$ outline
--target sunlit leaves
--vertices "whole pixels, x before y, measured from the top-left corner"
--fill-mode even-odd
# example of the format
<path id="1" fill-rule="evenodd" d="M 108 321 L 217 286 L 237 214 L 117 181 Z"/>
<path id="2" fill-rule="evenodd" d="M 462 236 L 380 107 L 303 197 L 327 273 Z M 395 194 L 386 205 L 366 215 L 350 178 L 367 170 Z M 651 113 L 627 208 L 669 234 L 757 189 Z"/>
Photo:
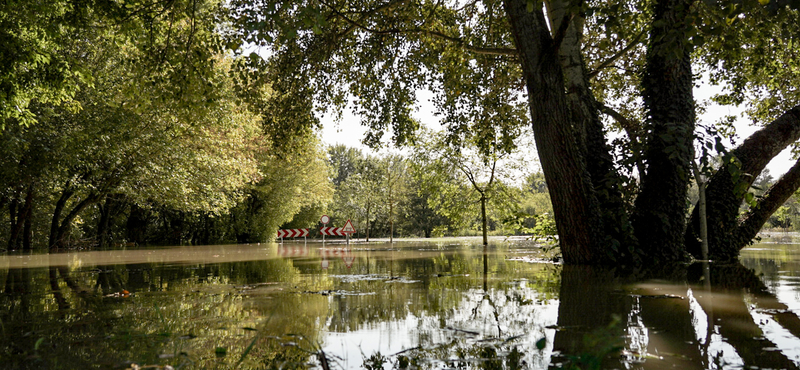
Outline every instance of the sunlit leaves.
<path id="1" fill-rule="evenodd" d="M 411 160 L 414 175 L 422 188 L 418 191 L 424 191 L 430 194 L 428 201 L 432 208 L 452 221 L 457 227 L 468 227 L 481 217 L 480 207 L 482 197 L 487 200 L 487 212 L 493 223 L 512 219 L 508 215 L 515 212 L 519 206 L 518 199 L 513 187 L 530 169 L 526 160 L 524 151 L 520 150 L 508 154 L 500 152 L 488 157 L 482 156 L 480 151 L 474 144 L 460 148 L 449 146 L 445 141 L 445 136 L 437 132 L 426 132 L 418 142 Z M 530 144 L 518 139 L 516 143 L 530 150 Z"/>
<path id="2" fill-rule="evenodd" d="M 10 124 L 19 124 L 28 125 L 36 122 L 35 114 L 30 111 L 30 104 L 34 102 L 60 104 L 71 100 L 80 82 L 88 78 L 80 68 L 75 68 L 68 56 L 63 53 L 62 43 L 72 35 L 75 19 L 81 19 L 80 5 L 60 1 L 40 2 L 18 2 L 6 2 L 0 5 L 0 53 L 0 130 Z"/>
<path id="3" fill-rule="evenodd" d="M 800 28 L 795 26 L 800 20 L 800 12 L 797 7 L 786 2 L 774 1 L 765 6 L 754 2 L 704 2 L 698 9 L 703 23 L 699 30 L 706 36 L 699 58 L 708 68 L 713 83 L 725 84 L 727 90 L 714 98 L 717 103 L 731 105 L 746 104 L 749 117 L 758 123 L 767 123 L 795 105 L 800 97 L 796 82 L 800 80 L 800 73 L 798 39 L 800 35 Z"/>

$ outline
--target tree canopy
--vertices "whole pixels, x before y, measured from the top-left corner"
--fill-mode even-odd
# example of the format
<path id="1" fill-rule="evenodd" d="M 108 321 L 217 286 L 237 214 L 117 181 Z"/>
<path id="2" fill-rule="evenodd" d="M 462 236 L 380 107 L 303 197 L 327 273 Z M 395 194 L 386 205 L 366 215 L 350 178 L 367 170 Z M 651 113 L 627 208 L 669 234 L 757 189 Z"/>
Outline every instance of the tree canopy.
<path id="1" fill-rule="evenodd" d="M 2 202 L 11 202 L 17 227 L 28 212 L 34 182 L 47 168 L 30 167 L 37 157 L 23 158 L 32 144 L 68 150 L 78 143 L 91 143 L 87 151 L 65 157 L 47 176 L 62 188 L 51 186 L 57 216 L 67 204 L 96 203 L 95 194 L 123 191 L 139 204 L 138 193 L 170 200 L 175 209 L 213 211 L 231 206 L 242 193 L 222 191 L 264 174 L 238 170 L 259 160 L 247 151 L 267 147 L 275 160 L 291 162 L 295 153 L 315 153 L 310 134 L 318 124 L 314 111 L 352 107 L 370 129 L 363 141 L 377 146 L 387 131 L 396 145 L 414 144 L 420 123 L 411 117 L 420 89 L 433 91 L 433 102 L 446 130 L 446 145 L 455 149 L 474 144 L 483 158 L 515 150 L 515 140 L 530 124 L 547 184 L 565 263 L 640 263 L 644 261 L 680 261 L 697 254 L 699 212 L 687 221 L 687 191 L 696 157 L 719 156 L 722 160 L 708 182 L 709 240 L 713 259 L 733 259 L 771 215 L 800 185 L 800 164 L 796 165 L 760 197 L 749 198 L 746 191 L 776 153 L 800 139 L 800 108 L 797 104 L 798 1 L 790 0 L 752 2 L 713 0 L 584 1 L 580 0 L 429 1 L 425 0 L 292 0 L 187 1 L 112 3 L 58 1 L 45 4 L 11 3 L 0 6 L 0 33 L 4 53 L 0 79 L 0 114 L 7 147 L 16 151 L 4 173 L 9 180 Z M 746 104 L 749 117 L 764 127 L 734 149 L 721 145 L 731 133 L 729 118 L 716 123 L 696 122 L 701 108 L 693 92 L 704 83 L 721 84 L 724 91 L 713 98 L 720 104 Z M 158 141 L 150 149 L 166 162 L 148 161 L 150 154 L 136 145 Z M 736 210 L 745 197 L 753 203 L 743 217 Z M 35 121 L 41 124 L 34 138 L 21 139 Z M 259 120 L 258 139 L 255 130 L 241 122 Z M 700 128 L 718 136 L 712 139 L 701 138 Z M 72 199 L 77 184 L 83 195 Z"/>
<path id="2" fill-rule="evenodd" d="M 387 128 L 398 145 L 412 140 L 417 124 L 409 115 L 415 107 L 416 91 L 424 87 L 434 92 L 437 109 L 456 146 L 467 132 L 487 153 L 491 146 L 513 148 L 513 140 L 530 121 L 550 191 L 563 254 L 567 263 L 638 263 L 642 261 L 680 261 L 692 253 L 693 228 L 686 229 L 687 193 L 695 151 L 698 107 L 693 92 L 707 71 L 711 83 L 725 83 L 726 92 L 716 97 L 717 102 L 749 104 L 751 115 L 764 124 L 783 119 L 788 126 L 798 127 L 794 82 L 798 29 L 797 25 L 798 4 L 793 1 L 758 2 L 666 0 L 623 2 L 503 0 L 498 1 L 306 1 L 280 2 L 264 1 L 232 1 L 234 39 L 263 47 L 271 65 L 303 80 L 295 85 L 299 94 L 307 94 L 311 85 L 318 105 L 343 107 L 352 99 L 371 131 L 364 140 L 373 144 Z M 727 227 L 742 227 L 742 220 L 713 203 L 740 204 L 745 190 L 763 168 L 740 153 L 718 146 L 719 154 L 733 153 L 736 170 L 725 165 L 717 173 L 730 173 L 738 184 L 710 194 L 710 218 Z M 722 241 L 719 229 L 711 232 L 712 254 L 716 259 L 728 259 L 747 243 L 742 241 Z M 784 148 L 798 138 L 769 124 L 764 129 L 767 136 L 780 137 L 771 148 Z M 607 133 L 622 132 L 612 149 Z M 763 146 L 764 136 L 754 136 L 755 145 Z M 777 154 L 771 151 L 760 154 L 767 159 Z M 709 188 L 728 180 L 711 180 Z"/>
<path id="3" fill-rule="evenodd" d="M 127 216 L 123 238 L 136 243 L 149 241 L 136 229 L 156 228 L 160 225 L 190 224 L 189 218 L 207 223 L 205 231 L 218 230 L 216 238 L 206 232 L 202 240 L 231 241 L 250 230 L 229 219 L 249 201 L 282 205 L 279 215 L 255 210 L 237 219 L 259 219 L 258 233 L 251 232 L 252 240 L 268 240 L 281 223 L 289 221 L 302 208 L 327 203 L 327 170 L 313 131 L 301 128 L 279 138 L 271 127 L 282 119 L 266 109 L 280 96 L 268 84 L 243 78 L 238 61 L 223 50 L 219 30 L 223 10 L 217 1 L 114 3 L 65 2 L 36 6 L 26 3 L 2 5 L 0 31 L 12 36 L 2 40 L 36 49 L 36 64 L 27 60 L 10 44 L 3 44 L 3 58 L 18 59 L 2 66 L 15 70 L 2 76 L 13 82 L 3 94 L 0 139 L 4 154 L 0 160 L 0 205 L 8 212 L 11 227 L 9 248 L 30 248 L 32 241 L 55 249 L 64 246 L 69 235 L 99 235 L 101 243 L 116 211 Z M 16 18 L 49 6 L 63 10 L 49 15 L 31 14 L 31 19 Z M 45 71 L 60 67 L 60 76 Z M 32 73 L 32 81 L 18 72 Z M 182 243 L 183 238 L 162 238 Z M 53 17 L 51 25 L 40 18 Z M 14 113 L 4 110 L 12 104 Z M 49 224 L 49 234 L 43 230 Z"/>

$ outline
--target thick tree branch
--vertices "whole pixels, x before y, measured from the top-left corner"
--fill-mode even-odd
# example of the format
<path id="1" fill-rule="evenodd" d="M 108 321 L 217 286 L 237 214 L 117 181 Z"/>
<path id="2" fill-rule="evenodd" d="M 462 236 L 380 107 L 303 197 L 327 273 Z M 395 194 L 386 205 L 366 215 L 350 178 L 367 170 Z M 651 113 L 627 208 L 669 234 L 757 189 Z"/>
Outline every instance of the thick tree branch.
<path id="1" fill-rule="evenodd" d="M 598 109 L 603 113 L 609 116 L 619 123 L 621 127 L 625 130 L 631 140 L 639 139 L 639 132 L 641 128 L 641 123 L 632 121 L 611 107 L 605 105 L 601 103 L 598 103 Z"/>
<path id="2" fill-rule="evenodd" d="M 707 191 L 710 259 L 725 260 L 737 258 L 740 248 L 750 242 L 734 235 L 731 231 L 739 229 L 739 208 L 745 193 L 742 189 L 747 189 L 772 159 L 788 146 L 800 139 L 800 104 L 788 111 L 772 122 L 749 137 L 730 153 L 738 160 L 739 166 L 735 171 L 736 176 L 725 166 L 712 176 L 708 183 Z M 696 211 L 692 214 L 689 226 L 686 231 L 685 242 L 688 251 L 696 257 L 700 256 L 698 237 L 699 216 Z"/>
<path id="3" fill-rule="evenodd" d="M 797 161 L 789 171 L 785 174 L 766 192 L 757 205 L 748 211 L 740 225 L 736 230 L 735 236 L 740 242 L 739 249 L 746 247 L 756 236 L 771 215 L 777 211 L 795 192 L 800 186 L 800 161 Z"/>
<path id="4" fill-rule="evenodd" d="M 565 13 L 560 23 L 558 28 L 553 36 L 555 48 L 557 51 L 560 47 L 565 37 L 566 37 L 567 31 L 571 23 L 573 18 L 573 14 L 566 12 Z"/>

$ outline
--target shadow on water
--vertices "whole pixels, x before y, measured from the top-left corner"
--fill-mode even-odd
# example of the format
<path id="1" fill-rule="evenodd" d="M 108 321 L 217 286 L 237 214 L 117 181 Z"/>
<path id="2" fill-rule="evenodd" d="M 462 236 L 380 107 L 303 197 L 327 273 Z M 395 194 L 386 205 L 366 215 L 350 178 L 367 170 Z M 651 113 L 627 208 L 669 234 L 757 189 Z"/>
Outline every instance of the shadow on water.
<path id="1" fill-rule="evenodd" d="M 791 245 L 759 244 L 743 254 L 742 263 L 668 266 L 655 270 L 621 273 L 618 269 L 544 264 L 531 243 L 495 243 L 488 247 L 460 241 L 338 245 L 302 244 L 180 248 L 52 255 L 11 255 L 0 257 L 0 369 L 146 368 L 226 369 L 307 368 L 338 369 L 444 368 L 477 369 L 609 368 L 646 369 L 796 368 L 800 357 L 800 283 L 800 263 Z"/>

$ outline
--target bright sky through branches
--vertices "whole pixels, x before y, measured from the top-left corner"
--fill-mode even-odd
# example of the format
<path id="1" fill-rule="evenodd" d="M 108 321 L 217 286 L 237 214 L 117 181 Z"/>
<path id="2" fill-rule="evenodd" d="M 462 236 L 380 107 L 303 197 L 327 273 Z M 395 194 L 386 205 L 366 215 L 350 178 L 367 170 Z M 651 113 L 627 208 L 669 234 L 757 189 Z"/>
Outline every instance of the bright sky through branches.
<path id="1" fill-rule="evenodd" d="M 350 110 L 346 109 L 340 122 L 335 122 L 330 116 L 322 117 L 322 141 L 328 145 L 343 144 L 347 146 L 369 151 L 361 142 L 365 135 L 367 128 L 361 125 L 359 117 L 353 115 Z M 434 129 L 442 129 L 438 124 L 439 118 L 433 115 L 433 105 L 430 101 L 432 93 L 424 91 L 418 93 L 419 100 L 423 102 L 419 110 L 415 112 L 414 117 L 427 127 Z M 710 104 L 703 115 L 699 118 L 698 123 L 710 124 L 726 115 L 738 115 L 744 110 L 740 108 Z M 773 177 L 778 178 L 787 171 L 795 163 L 791 156 L 791 148 L 787 148 L 772 160 L 767 167 Z M 739 118 L 735 125 L 737 135 L 736 144 L 739 144 L 758 129 L 750 124 L 746 118 Z M 697 100 L 702 101 L 708 99 L 718 90 L 705 84 L 695 91 Z M 391 134 L 386 133 L 386 140 Z"/>

